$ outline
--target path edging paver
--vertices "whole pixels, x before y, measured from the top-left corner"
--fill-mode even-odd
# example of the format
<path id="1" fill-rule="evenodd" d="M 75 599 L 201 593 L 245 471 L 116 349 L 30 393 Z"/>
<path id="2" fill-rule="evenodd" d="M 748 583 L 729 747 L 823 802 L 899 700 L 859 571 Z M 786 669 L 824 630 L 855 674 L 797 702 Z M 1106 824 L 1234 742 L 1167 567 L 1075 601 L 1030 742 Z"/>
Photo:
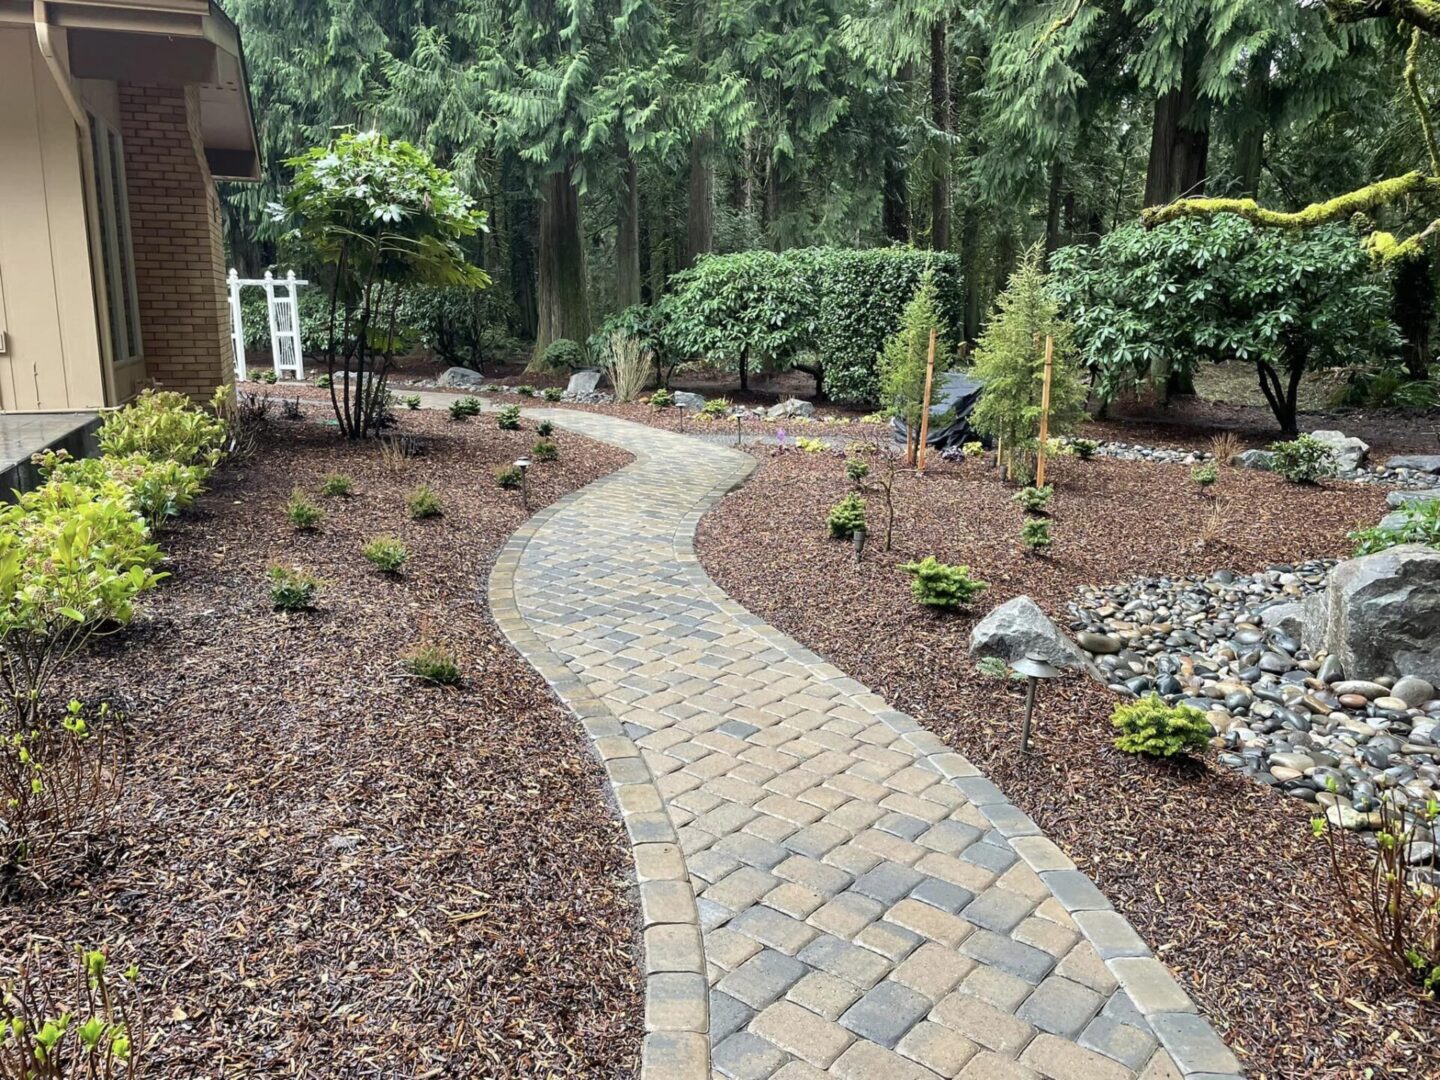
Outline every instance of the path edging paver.
<path id="1" fill-rule="evenodd" d="M 527 546 L 547 524 L 585 495 L 647 466 L 654 456 L 630 443 L 618 443 L 636 457 L 631 463 L 539 511 L 507 539 L 492 568 L 487 592 L 494 620 L 510 642 L 579 719 L 605 769 L 612 797 L 630 838 L 641 907 L 646 1012 L 641 1077 L 668 1080 L 710 1076 L 706 968 L 696 896 L 676 832 L 652 770 L 616 715 L 526 622 L 516 596 L 515 579 Z M 820 681 L 850 696 L 854 703 L 894 732 L 924 765 L 952 784 L 1010 844 L 1020 861 L 1041 879 L 1145 1018 L 1178 1072 L 1189 1080 L 1229 1080 L 1240 1076 L 1240 1065 L 1167 968 L 1077 866 L 974 765 L 917 722 L 824 659 L 725 596 L 717 606 Z M 734 471 L 698 497 L 677 524 L 673 538 L 674 553 L 687 579 L 698 588 L 721 592 L 701 566 L 692 541 L 701 516 L 745 480 L 757 465 L 751 456 L 734 450 Z M 591 438 L 609 441 L 590 424 L 573 424 L 567 410 L 528 410 L 526 415 L 549 420 Z M 630 423 L 607 417 L 611 424 Z"/>

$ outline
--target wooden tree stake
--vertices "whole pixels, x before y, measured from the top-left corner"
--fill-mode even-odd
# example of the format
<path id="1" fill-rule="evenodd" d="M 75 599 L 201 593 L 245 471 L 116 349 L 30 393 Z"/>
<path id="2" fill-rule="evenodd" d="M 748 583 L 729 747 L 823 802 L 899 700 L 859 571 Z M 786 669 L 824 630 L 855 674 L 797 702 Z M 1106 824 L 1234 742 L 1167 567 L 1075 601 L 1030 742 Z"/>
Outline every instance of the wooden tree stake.
<path id="1" fill-rule="evenodd" d="M 937 347 L 937 331 L 933 326 L 930 332 L 926 375 L 920 423 L 917 470 L 923 473 L 926 463 L 928 431 L 934 371 Z"/>
<path id="2" fill-rule="evenodd" d="M 1047 335 L 1045 342 L 1041 408 L 1035 484 L 1038 488 L 1044 486 L 1045 480 L 1046 452 L 1046 444 L 1048 440 L 1048 422 L 1050 407 L 1054 341 L 1052 336 Z"/>

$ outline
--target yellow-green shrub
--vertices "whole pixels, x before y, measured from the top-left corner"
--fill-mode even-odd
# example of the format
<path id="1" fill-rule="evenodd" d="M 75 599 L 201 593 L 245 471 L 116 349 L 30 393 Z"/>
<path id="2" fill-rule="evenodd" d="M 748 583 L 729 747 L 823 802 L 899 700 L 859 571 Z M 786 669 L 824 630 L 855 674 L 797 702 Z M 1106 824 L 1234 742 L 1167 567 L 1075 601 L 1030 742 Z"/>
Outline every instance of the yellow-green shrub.
<path id="1" fill-rule="evenodd" d="M 213 467 L 223 455 L 226 438 L 226 424 L 213 414 L 194 405 L 187 396 L 176 392 L 146 390 L 126 406 L 107 414 L 98 435 L 103 454 L 121 456 L 139 453 L 152 458 L 173 460 L 183 464 L 200 464 Z"/>

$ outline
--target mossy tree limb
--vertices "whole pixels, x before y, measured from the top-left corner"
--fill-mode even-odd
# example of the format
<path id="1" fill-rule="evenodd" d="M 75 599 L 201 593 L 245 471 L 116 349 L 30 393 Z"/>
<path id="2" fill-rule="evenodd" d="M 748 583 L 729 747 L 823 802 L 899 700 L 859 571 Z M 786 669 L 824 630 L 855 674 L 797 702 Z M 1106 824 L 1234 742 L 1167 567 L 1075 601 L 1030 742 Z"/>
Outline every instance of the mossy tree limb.
<path id="1" fill-rule="evenodd" d="M 1325 6 L 1336 22 L 1343 23 L 1357 22 L 1375 18 L 1386 18 L 1398 20 L 1431 35 L 1440 36 L 1440 0 L 1325 0 Z"/>

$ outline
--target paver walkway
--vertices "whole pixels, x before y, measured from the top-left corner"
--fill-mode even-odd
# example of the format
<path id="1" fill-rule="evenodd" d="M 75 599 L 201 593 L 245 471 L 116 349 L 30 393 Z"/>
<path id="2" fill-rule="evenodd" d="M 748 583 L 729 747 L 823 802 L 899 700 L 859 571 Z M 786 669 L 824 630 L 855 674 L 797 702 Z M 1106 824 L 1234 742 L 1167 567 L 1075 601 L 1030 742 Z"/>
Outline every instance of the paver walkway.
<path id="1" fill-rule="evenodd" d="M 636 462 L 543 510 L 510 539 L 491 576 L 490 598 L 499 626 L 579 716 L 603 760 L 633 846 L 645 929 L 646 1021 L 642 1074 L 647 1080 L 963 1077 L 967 1080 L 1118 1080 L 1234 1076 L 1239 1064 L 1162 965 L 1089 880 L 966 760 L 852 678 L 741 608 L 708 579 L 693 556 L 692 535 L 700 515 L 755 464 L 746 454 L 599 414 L 538 409 L 527 414 L 631 450 Z"/>

